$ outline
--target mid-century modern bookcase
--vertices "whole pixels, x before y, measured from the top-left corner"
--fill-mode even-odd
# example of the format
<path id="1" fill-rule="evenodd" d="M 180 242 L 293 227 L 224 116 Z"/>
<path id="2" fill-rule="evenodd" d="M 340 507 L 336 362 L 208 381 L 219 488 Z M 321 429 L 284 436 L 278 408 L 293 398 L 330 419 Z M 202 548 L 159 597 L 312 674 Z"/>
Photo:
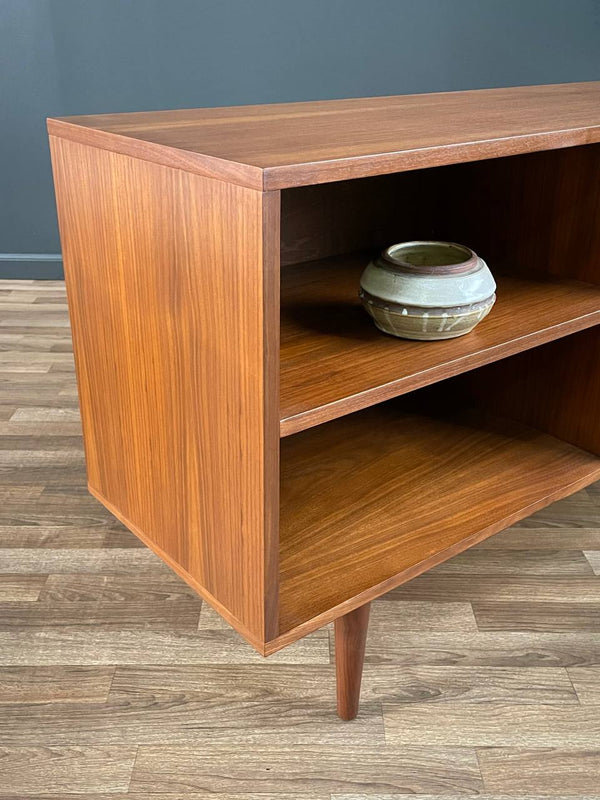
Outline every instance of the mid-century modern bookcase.
<path id="1" fill-rule="evenodd" d="M 101 115 L 48 120 L 75 353 L 90 491 L 182 577 L 260 652 L 266 656 L 335 619 L 339 714 L 349 719 L 357 712 L 369 601 L 533 512 L 600 477 L 600 83 L 574 84 L 293 104 Z M 497 305 L 473 333 L 455 340 L 419 343 L 379 334 L 358 301 L 358 277 L 371 256 L 386 244 L 419 237 L 464 242 L 485 258 L 498 281 Z"/>

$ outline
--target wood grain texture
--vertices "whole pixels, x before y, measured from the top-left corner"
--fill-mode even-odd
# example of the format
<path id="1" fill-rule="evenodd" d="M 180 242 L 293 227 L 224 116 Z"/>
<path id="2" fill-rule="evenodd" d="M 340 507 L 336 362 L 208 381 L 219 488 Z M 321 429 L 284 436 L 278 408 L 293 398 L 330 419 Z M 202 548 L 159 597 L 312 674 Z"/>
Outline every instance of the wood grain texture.
<path id="1" fill-rule="evenodd" d="M 273 324 L 277 245 L 268 239 L 276 231 L 277 197 L 53 137 L 52 151 L 78 376 L 90 490 L 202 594 L 218 604 L 230 621 L 259 648 L 274 623 L 277 575 L 273 556 L 277 543 L 276 514 L 269 495 L 277 476 L 277 427 L 271 423 L 276 402 L 277 366 L 264 341 L 278 342 Z"/>
<path id="2" fill-rule="evenodd" d="M 600 454 L 600 370 L 600 326 L 592 328 L 502 361 L 484 367 L 476 379 L 471 375 L 461 376 L 454 389 L 458 395 L 461 390 L 467 398 L 484 404 L 498 413 L 512 417 L 596 454 Z"/>
<path id="3" fill-rule="evenodd" d="M 358 295 L 359 278 L 369 259 L 368 255 L 358 254 L 291 266 L 282 270 L 281 335 L 281 434 L 285 436 L 413 390 L 597 324 L 600 320 L 600 288 L 566 280 L 547 281 L 498 276 L 497 302 L 491 314 L 469 335 L 458 339 L 434 342 L 413 342 L 382 335 L 362 308 Z"/>
<path id="4" fill-rule="evenodd" d="M 600 667 L 573 667 L 567 670 L 569 676 L 581 704 L 586 705 L 600 705 Z"/>
<path id="5" fill-rule="evenodd" d="M 517 550 L 523 550 L 534 551 L 538 549 L 559 552 L 563 548 L 567 550 L 572 550 L 576 549 L 593 551 L 600 550 L 600 529 L 594 528 L 577 528 L 559 527 L 555 529 L 541 528 L 518 528 L 514 527 L 504 531 L 481 544 L 479 550 L 492 550 L 497 549 L 506 551 Z"/>
<path id="6" fill-rule="evenodd" d="M 337 708 L 338 716 L 343 720 L 352 720 L 357 716 L 359 707 L 361 683 L 370 609 L 370 604 L 368 603 L 335 620 L 335 654 L 337 698 Z"/>
<path id="7" fill-rule="evenodd" d="M 600 475 L 600 429 L 597 424 L 600 297 L 597 266 L 600 159 L 600 82 L 410 97 L 49 120 L 67 276 L 90 492 L 266 656 L 339 617 L 358 618 L 357 608 L 552 502 L 584 487 Z M 363 257 L 339 257 L 349 244 L 375 248 L 403 215 L 391 201 L 400 188 L 415 186 L 414 202 L 400 227 L 473 243 L 500 276 L 498 308 L 472 335 L 457 342 L 416 344 L 383 339 L 360 310 L 354 294 Z M 3 417 L 12 425 L 76 423 L 78 415 L 34 402 L 33 381 L 73 372 L 72 353 L 46 338 L 68 324 L 61 296 L 29 298 L 23 293 L 0 299 L 0 329 L 18 342 L 16 350 L 0 350 L 0 368 L 31 380 L 22 409 L 8 396 Z M 23 475 L 42 490 L 55 523 L 67 516 L 54 508 L 61 491 L 79 485 L 81 450 L 0 450 L 0 465 L 11 503 L 18 499 Z M 514 553 L 466 556 L 439 573 L 489 577 L 490 583 L 515 575 L 581 577 L 583 594 L 595 583 L 594 558 L 562 549 L 559 556 L 539 552 L 525 571 Z M 8 659 L 53 659 L 36 634 L 46 625 L 72 656 L 85 626 L 65 601 L 51 621 L 45 609 L 12 606 L 4 624 Z M 99 598 L 84 614 L 114 654 L 145 641 L 150 653 L 160 652 L 162 630 L 176 610 L 142 604 L 121 615 Z M 174 663 L 194 647 L 193 636 L 221 641 L 229 632 L 187 603 L 171 633 Z M 71 569 L 128 571 L 132 562 L 151 578 L 162 571 L 142 552 L 116 550 L 90 562 L 84 548 L 71 557 Z M 6 568 L 58 572 L 66 559 L 20 547 L 9 553 Z M 350 659 L 339 657 L 342 717 L 354 716 L 359 670 L 344 669 Z M 438 382 L 438 391 L 411 399 L 416 405 L 381 407 L 381 401 Z M 507 607 L 518 619 L 508 631 L 528 630 L 536 611 Z M 452 415 L 469 401 L 496 414 Z M 36 331 L 41 352 L 19 338 L 25 326 Z M 156 727 L 172 727 L 171 708 L 156 713 Z M 485 606 L 481 607 L 482 628 L 500 611 Z M 104 637 L 116 623 L 125 637 L 117 642 Z M 569 627 L 569 600 L 563 599 L 561 625 Z M 578 622 L 588 631 L 590 607 Z M 27 436 L 29 429 L 14 427 L 11 434 Z M 314 255 L 331 257 L 305 266 Z M 364 629 L 353 638 L 364 647 Z"/>
<path id="8" fill-rule="evenodd" d="M 312 620 L 315 626 L 343 613 L 411 578 L 548 503 L 592 481 L 600 469 L 600 460 L 537 432 L 480 415 L 445 418 L 427 413 L 422 398 L 417 409 L 397 403 L 356 414 L 282 440 L 280 627 L 282 635 Z"/>
<path id="9" fill-rule="evenodd" d="M 592 145 L 570 148 L 450 167 L 434 171 L 437 184 L 436 206 L 433 213 L 436 237 L 468 242 L 472 248 L 488 261 L 493 271 L 523 276 L 554 276 L 600 284 L 598 255 L 600 232 L 597 220 L 600 213 L 600 145 Z M 451 191 L 452 203 L 445 202 Z"/>
<path id="10" fill-rule="evenodd" d="M 0 601 L 10 600 L 11 601 L 33 601 L 37 600 L 43 587 L 47 580 L 47 575 L 18 575 L 0 575 Z"/>
<path id="11" fill-rule="evenodd" d="M 395 589 L 392 597 L 413 601 L 440 601 L 449 595 L 461 602 L 470 602 L 491 600 L 503 602 L 516 599 L 541 603 L 554 601 L 559 597 L 563 602 L 584 603 L 600 603 L 600 587 L 594 578 L 557 575 L 553 570 L 549 576 L 524 574 L 509 576 L 497 576 L 491 575 L 475 576 L 466 571 L 461 574 L 438 574 L 436 569 L 431 572 L 420 576 L 414 580 Z"/>
<path id="12" fill-rule="evenodd" d="M 367 664 L 387 664 L 401 667 L 421 665 L 480 667 L 507 667 L 514 668 L 592 666 L 600 665 L 600 640 L 596 632 L 580 632 L 490 631 L 468 632 L 459 636 L 454 632 L 427 631 L 421 632 L 404 632 L 397 636 L 391 630 L 389 634 L 375 636 L 367 649 L 365 659 Z"/>
<path id="13" fill-rule="evenodd" d="M 583 576 L 589 575 L 593 572 L 581 549 L 555 551 L 548 549 L 532 554 L 528 552 L 527 548 L 523 548 L 524 552 L 514 551 L 499 552 L 495 551 L 475 550 L 466 551 L 436 568 L 438 574 L 456 574 L 483 575 L 520 575 L 535 574 L 548 576 L 554 574 L 561 576 L 568 574 Z"/>
<path id="14" fill-rule="evenodd" d="M 539 528 L 545 528 L 547 532 L 557 528 L 561 529 L 568 528 L 587 529 L 595 526 L 597 518 L 597 505 L 593 500 L 592 490 L 597 484 L 592 484 L 583 491 L 565 498 L 554 504 L 551 512 L 541 509 L 528 517 L 516 523 L 514 527 L 522 531 L 529 530 L 533 532 Z"/>
<path id="15" fill-rule="evenodd" d="M 597 142 L 600 138 L 599 82 L 595 82 L 446 93 L 241 107 L 114 114 L 48 120 L 50 133 L 155 162 L 260 189 L 272 189 L 318 183 Z"/>
<path id="16" fill-rule="evenodd" d="M 0 632 L 0 666 L 98 665 L 129 664 L 174 664 L 185 663 L 198 665 L 235 662 L 260 663 L 263 657 L 233 631 L 185 631 L 119 627 L 107 628 L 71 625 L 46 627 L 42 626 Z M 272 657 L 277 663 L 296 664 L 302 663 L 317 664 L 329 663 L 329 648 L 327 639 L 313 633 Z"/>
<path id="17" fill-rule="evenodd" d="M 522 797 L 531 794 L 562 798 L 566 796 L 588 794 L 597 795 L 600 770 L 600 751 L 597 747 L 578 749 L 568 749 L 560 747 L 540 749 L 528 748 L 487 748 L 477 751 L 486 789 L 491 792 Z"/>
<path id="18" fill-rule="evenodd" d="M 362 698 L 365 703 L 377 700 L 383 703 L 426 705 L 440 703 L 457 702 L 461 704 L 480 703 L 541 704 L 574 706 L 578 704 L 577 696 L 565 669 L 554 667 L 509 667 L 441 665 L 437 666 L 420 665 L 414 666 L 404 665 L 400 668 L 397 664 L 375 661 L 378 654 L 376 650 L 371 656 L 373 663 L 367 663 L 363 671 Z M 371 646 L 375 647 L 387 636 L 401 642 L 401 636 L 394 631 L 371 633 Z"/>
<path id="19" fill-rule="evenodd" d="M 115 671 L 115 667 L 72 667 L 59 666 L 55 667 L 8 667 L 0 668 L 0 703 L 22 704 L 41 703 L 105 702 L 108 698 L 108 694 Z"/>
<path id="20" fill-rule="evenodd" d="M 113 548 L 107 550 L 89 549 L 77 549 L 67 555 L 54 549 L 32 548 L 4 548 L 2 564 L 0 562 L 0 573 L 27 574 L 51 573 L 56 574 L 63 572 L 70 573 L 129 573 L 134 571 L 141 575 L 154 576 L 158 577 L 168 572 L 165 566 L 153 553 L 141 548 L 128 548 L 124 550 Z M 56 458 L 56 468 L 61 469 L 60 459 Z"/>
<path id="21" fill-rule="evenodd" d="M 554 602 L 550 604 L 544 603 L 512 602 L 486 602 L 472 604 L 479 630 L 570 631 L 580 630 L 600 633 L 600 603 L 566 603 Z"/>
<path id="22" fill-rule="evenodd" d="M 596 575 L 600 575 L 600 555 L 598 550 L 592 550 L 584 552 L 584 554 L 590 565 L 593 571 Z"/>
<path id="23" fill-rule="evenodd" d="M 391 744 L 400 745 L 416 744 L 438 746 L 465 746 L 576 747 L 597 747 L 600 734 L 600 719 L 595 708 L 590 706 L 541 705 L 525 704 L 514 705 L 497 703 L 492 708 L 482 704 L 469 706 L 458 703 L 448 703 L 435 706 L 426 704 L 389 706 L 383 707 L 386 724 L 386 741 Z"/>
<path id="24" fill-rule="evenodd" d="M 352 180 L 342 180 L 329 183 L 281 190 L 281 266 L 333 257 L 337 255 L 362 251 L 381 250 L 391 242 L 432 237 L 438 207 L 434 201 L 448 168 L 440 167 Z"/>
<path id="25" fill-rule="evenodd" d="M 576 617 L 566 615 L 559 631 L 522 629 L 519 607 L 509 619 L 517 630 L 479 631 L 471 604 L 516 604 L 597 606 L 600 601 L 600 575 L 574 573 L 573 550 L 595 553 L 600 507 L 596 485 L 535 514 L 529 527 L 515 527 L 495 538 L 495 549 L 473 559 L 486 574 L 463 562 L 463 573 L 443 574 L 434 569 L 373 602 L 363 678 L 361 715 L 354 724 L 336 720 L 332 701 L 335 681 L 332 626 L 319 629 L 265 661 L 205 604 L 201 612 L 205 626 L 170 629 L 170 608 L 187 627 L 203 605 L 193 590 L 174 573 L 138 573 L 138 563 L 124 552 L 138 540 L 88 494 L 83 463 L 73 467 L 69 482 L 58 480 L 66 469 L 59 451 L 81 449 L 81 438 L 35 410 L 29 422 L 9 420 L 0 431 L 0 449 L 17 453 L 11 466 L 20 470 L 20 485 L 0 485 L 0 565 L 3 547 L 13 551 L 40 549 L 39 559 L 56 573 L 0 575 L 0 585 L 10 580 L 0 614 L 7 626 L 0 633 L 0 736 L 14 738 L 6 760 L 0 762 L 0 794 L 7 799 L 134 800 L 151 792 L 153 800 L 223 800 L 327 800 L 334 789 L 338 800 L 408 799 L 415 790 L 425 800 L 446 800 L 470 794 L 488 800 L 519 800 L 544 797 L 597 800 L 598 761 L 593 748 L 508 746 L 522 732 L 531 737 L 532 726 L 519 723 L 520 706 L 564 708 L 567 735 L 578 720 L 591 737 L 595 726 L 579 717 L 581 707 L 598 710 L 595 693 L 600 655 L 599 633 L 579 629 Z M 496 715 L 509 705 L 515 721 L 498 748 L 483 746 L 485 728 L 477 746 L 396 745 L 382 742 L 383 705 L 401 718 L 405 708 L 420 708 L 424 722 L 414 728 L 421 739 L 437 729 L 436 707 L 461 707 L 460 716 Z M 15 370 L 2 383 L 5 404 L 15 409 L 72 409 L 74 372 L 47 373 L 29 398 L 21 390 L 32 376 Z M 140 749 L 142 770 L 127 792 L 129 775 L 120 758 Z M 56 473 L 52 485 L 32 483 L 40 462 L 31 452 L 46 452 L 47 469 Z M 19 290 L 19 304 L 50 290 L 45 284 L 25 283 Z M 31 340 L 35 357 L 44 357 L 46 342 Z M 0 347 L 20 344 L 0 330 Z M 22 598 L 23 580 L 40 589 Z M 69 330 L 61 328 L 57 341 L 69 342 Z M 36 563 L 29 551 L 24 569 Z M 467 728 L 475 741 L 475 723 Z M 115 549 L 113 559 L 102 554 Z"/>
<path id="26" fill-rule="evenodd" d="M 438 239 L 465 242 L 487 260 L 494 274 L 505 273 L 518 277 L 550 275 L 597 283 L 598 252 L 600 233 L 595 222 L 600 212 L 600 144 L 582 146 L 463 164 L 285 190 L 281 194 L 281 265 L 310 261 L 362 250 L 379 251 L 393 242 L 417 239 Z"/>
<path id="27" fill-rule="evenodd" d="M 463 703 L 497 702 L 577 705 L 579 699 L 568 676 L 588 674 L 587 685 L 592 683 L 595 668 L 573 668 L 568 675 L 565 669 L 557 667 L 418 666 L 405 665 L 401 670 L 396 664 L 375 663 L 376 652 L 371 652 L 372 663 L 368 663 L 363 670 L 362 697 L 366 708 L 373 709 L 373 702 L 430 703 L 456 701 Z M 298 665 L 274 664 L 270 660 L 263 664 L 235 664 L 207 665 L 199 669 L 189 665 L 129 666 L 117 667 L 110 694 L 113 700 L 175 700 L 183 694 L 186 698 L 213 702 L 222 699 L 222 688 L 226 683 L 228 700 L 271 703 L 296 700 L 301 696 L 310 704 L 329 704 L 335 690 L 335 677 L 329 665 L 306 664 Z M 396 628 L 388 632 L 371 630 L 370 637 L 375 645 L 386 636 L 390 639 L 401 640 Z M 393 604 L 397 617 L 401 617 L 405 604 Z M 580 686 L 584 678 L 578 677 Z"/>
<path id="28" fill-rule="evenodd" d="M 145 604 L 149 607 L 153 604 L 172 603 L 182 603 L 189 599 L 201 606 L 200 599 L 193 590 L 176 575 L 168 572 L 161 576 L 156 576 L 150 581 L 144 576 L 133 573 L 118 575 L 111 574 L 75 573 L 54 573 L 48 577 L 39 597 L 40 602 L 62 602 L 66 601 L 87 602 L 107 602 Z"/>
<path id="29" fill-rule="evenodd" d="M 2 794 L 13 792 L 20 796 L 46 792 L 50 787 L 53 792 L 67 795 L 73 792 L 114 792 L 127 790 L 136 753 L 136 747 L 98 747 L 61 746 L 55 747 L 0 747 L 0 768 L 2 776 Z"/>
<path id="30" fill-rule="evenodd" d="M 399 634 L 402 631 L 457 631 L 463 632 L 478 630 L 470 602 L 458 603 L 450 601 L 443 603 L 443 614 L 440 614 L 440 607 L 437 602 L 421 601 L 403 601 L 403 615 L 398 615 L 394 603 L 379 603 L 371 609 L 369 625 L 371 633 L 378 632 L 382 637 L 388 630 Z"/>
<path id="31" fill-rule="evenodd" d="M 0 631 L 4 631 L 46 628 L 50 629 L 55 627 L 59 629 L 69 626 L 84 628 L 129 630 L 142 629 L 146 631 L 161 630 L 172 632 L 190 632 L 197 629 L 200 612 L 200 600 L 192 598 L 183 602 L 169 601 L 160 603 L 154 602 L 130 602 L 124 609 L 118 602 L 45 602 L 0 603 Z"/>
<path id="32" fill-rule="evenodd" d="M 227 748 L 208 746 L 200 750 L 188 747 L 170 748 L 166 759 L 163 747 L 143 747 L 139 749 L 130 789 L 132 794 L 166 791 L 253 792 L 293 792 L 300 787 L 307 793 L 323 791 L 342 793 L 348 792 L 395 793 L 399 791 L 419 793 L 429 792 L 476 793 L 483 788 L 474 752 L 466 748 L 428 749 L 413 748 L 389 749 L 387 758 L 379 748 L 349 746 L 338 749 L 313 744 L 313 747 L 281 748 Z"/>
<path id="33" fill-rule="evenodd" d="M 187 699 L 225 702 L 223 688 L 227 686 L 227 702 L 241 702 L 277 704 L 281 701 L 295 703 L 301 698 L 308 703 L 327 705 L 331 712 L 331 700 L 335 692 L 335 676 L 328 659 L 320 664 L 307 662 L 296 664 L 277 663 L 270 659 L 261 663 L 246 664 L 235 662 L 206 665 L 201 668 L 188 664 L 170 665 L 124 665 L 117 667 L 111 686 L 110 696 L 113 701 L 121 701 L 146 699 L 149 704 L 154 700 L 168 700 L 183 696 Z M 546 684 L 558 687 L 559 675 L 549 669 Z M 574 692 L 566 674 L 561 670 L 573 696 Z M 325 640 L 329 641 L 329 633 L 325 632 Z"/>
<path id="34" fill-rule="evenodd" d="M 379 703 L 364 704 L 363 712 L 355 725 L 347 726 L 331 712 L 331 700 L 309 704 L 301 697 L 286 701 L 282 698 L 268 702 L 226 701 L 221 696 L 211 700 L 174 694 L 156 699 L 150 696 L 117 697 L 104 703 L 60 703 L 32 708 L 22 704 L 0 704 L 3 723 L 0 732 L 0 746 L 25 746 L 34 741 L 40 745 L 52 746 L 68 744 L 76 740 L 81 746 L 127 744 L 133 740 L 140 745 L 195 745 L 198 755 L 207 747 L 219 745 L 244 747 L 250 737 L 254 747 L 264 746 L 292 748 L 296 746 L 314 746 L 314 742 L 339 749 L 349 746 L 383 747 L 385 743 L 383 720 Z"/>

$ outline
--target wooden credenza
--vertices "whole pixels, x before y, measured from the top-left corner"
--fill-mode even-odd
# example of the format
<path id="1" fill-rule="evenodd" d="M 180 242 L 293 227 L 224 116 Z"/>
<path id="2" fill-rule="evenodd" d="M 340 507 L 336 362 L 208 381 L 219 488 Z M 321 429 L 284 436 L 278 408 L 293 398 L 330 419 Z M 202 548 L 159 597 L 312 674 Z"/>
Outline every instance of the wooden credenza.
<path id="1" fill-rule="evenodd" d="M 600 467 L 600 83 L 575 84 L 293 104 L 72 117 L 48 120 L 73 336 L 90 491 L 235 627 L 261 654 L 268 655 L 335 619 L 339 714 L 348 719 L 357 713 L 369 601 L 524 517 L 599 478 Z M 371 254 L 388 244 L 408 239 L 445 239 L 465 243 L 485 258 L 498 280 L 497 307 L 472 333 L 456 340 L 414 343 L 379 334 L 358 303 L 358 279 Z"/>

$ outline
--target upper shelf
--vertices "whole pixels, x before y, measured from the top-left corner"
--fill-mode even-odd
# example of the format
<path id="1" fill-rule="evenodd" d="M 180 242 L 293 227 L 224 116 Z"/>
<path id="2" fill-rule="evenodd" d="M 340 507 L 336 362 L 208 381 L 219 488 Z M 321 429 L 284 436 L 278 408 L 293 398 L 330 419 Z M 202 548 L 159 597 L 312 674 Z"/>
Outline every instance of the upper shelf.
<path id="1" fill-rule="evenodd" d="M 414 95 L 267 105 L 80 116 L 48 120 L 49 133 L 111 150 L 261 190 L 272 190 L 299 186 L 592 143 L 600 141 L 600 82 L 577 83 Z"/>
<path id="2" fill-rule="evenodd" d="M 379 333 L 362 307 L 358 298 L 359 277 L 369 258 L 363 255 L 349 255 L 289 266 L 282 270 L 281 315 L 280 433 L 285 436 L 491 362 L 600 323 L 600 286 L 566 280 L 526 279 L 497 275 L 497 301 L 490 314 L 469 335 L 451 340 L 419 342 L 399 339 Z"/>

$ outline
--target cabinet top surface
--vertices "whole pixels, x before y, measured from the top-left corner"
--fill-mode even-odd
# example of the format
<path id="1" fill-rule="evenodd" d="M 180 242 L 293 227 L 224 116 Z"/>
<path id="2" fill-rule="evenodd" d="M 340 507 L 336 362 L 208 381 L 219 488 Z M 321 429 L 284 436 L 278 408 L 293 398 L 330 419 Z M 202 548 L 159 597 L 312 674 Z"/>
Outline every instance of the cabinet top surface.
<path id="1" fill-rule="evenodd" d="M 107 149 L 262 190 L 271 190 L 508 155 L 591 143 L 600 141 L 600 82 L 591 82 L 455 92 L 280 104 L 78 116 L 48 120 L 49 133 Z"/>

